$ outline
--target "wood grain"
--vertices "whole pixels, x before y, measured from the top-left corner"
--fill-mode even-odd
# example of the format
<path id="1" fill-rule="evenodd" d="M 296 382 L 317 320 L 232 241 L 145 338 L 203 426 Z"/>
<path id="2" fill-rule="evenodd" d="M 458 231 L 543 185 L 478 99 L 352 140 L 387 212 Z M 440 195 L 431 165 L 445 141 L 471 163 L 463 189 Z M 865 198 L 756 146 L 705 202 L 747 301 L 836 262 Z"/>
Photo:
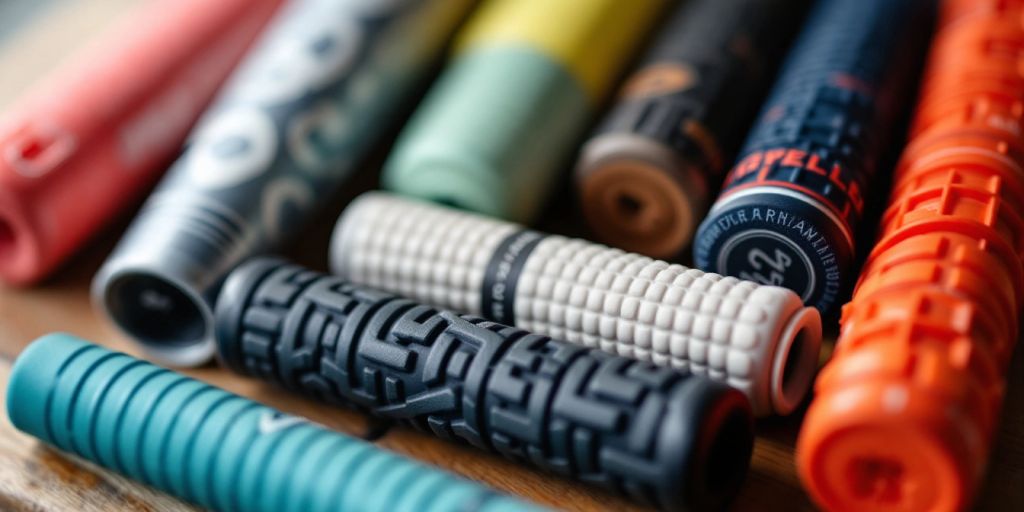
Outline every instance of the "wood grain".
<path id="1" fill-rule="evenodd" d="M 373 420 L 354 412 L 329 407 L 287 393 L 273 386 L 238 377 L 213 366 L 185 372 L 195 377 L 294 414 L 301 415 L 345 433 L 371 439 L 383 447 L 548 506 L 570 510 L 644 510 L 625 501 L 598 490 L 506 461 L 498 456 L 442 441 L 425 434 Z M 81 461 L 70 459 L 14 431 L 4 414 L 0 417 L 0 510 L 189 510 L 176 500 Z M 138 351 L 93 311 L 88 296 L 89 281 L 127 223 L 122 219 L 44 284 L 30 289 L 0 289 L 0 390 L 4 389 L 10 361 L 33 339 L 48 332 L 65 331 L 138 356 Z M 0 48 L 0 110 L 9 104 L 37 78 L 138 0 L 75 0 L 59 4 Z M 801 410 L 791 417 L 761 420 L 750 474 L 734 508 L 738 510 L 811 510 L 815 509 L 800 487 L 793 464 L 793 449 L 802 414 Z M 1006 408 L 988 476 L 978 503 L 977 510 L 1024 510 L 1024 350 L 1018 350 L 1012 365 Z M 307 265 L 323 269 L 326 262 L 326 243 L 333 221 L 348 199 L 377 183 L 373 170 L 363 173 L 292 247 L 289 255 Z M 580 233 L 570 201 L 564 199 L 546 219 L 545 230 Z M 366 167 L 377 168 L 380 156 Z"/>

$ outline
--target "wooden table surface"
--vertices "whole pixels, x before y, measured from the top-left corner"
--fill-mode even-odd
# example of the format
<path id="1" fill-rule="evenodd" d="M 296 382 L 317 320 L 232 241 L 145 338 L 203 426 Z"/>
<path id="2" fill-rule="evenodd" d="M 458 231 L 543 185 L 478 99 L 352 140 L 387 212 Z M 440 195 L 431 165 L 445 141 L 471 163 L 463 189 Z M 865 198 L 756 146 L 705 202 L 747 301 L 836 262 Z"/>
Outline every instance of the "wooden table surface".
<path id="1" fill-rule="evenodd" d="M 547 506 L 571 510 L 639 510 L 643 509 L 601 491 L 512 463 L 494 455 L 435 439 L 428 435 L 294 396 L 267 384 L 235 376 L 222 369 L 211 366 L 185 372 L 195 377 L 291 413 L 302 415 L 346 433 L 363 437 L 385 448 L 436 465 L 466 477 Z M 13 429 L 4 414 L 0 414 L 0 510 L 190 510 L 189 505 L 84 462 L 55 452 Z M 90 279 L 127 224 L 127 216 L 104 233 L 48 281 L 29 289 L 0 288 L 0 410 L 11 363 L 30 341 L 47 332 L 65 331 L 138 356 L 138 351 L 93 311 L 87 294 Z M 0 43 L 0 110 L 7 107 L 38 78 L 137 0 L 64 0 L 36 15 Z M 736 510 L 809 510 L 814 508 L 800 486 L 794 470 L 793 449 L 803 410 L 787 418 L 775 418 L 758 421 L 758 435 L 750 475 L 735 505 Z M 1002 424 L 987 477 L 976 505 L 977 510 L 1024 510 L 1024 350 L 1018 350 L 1011 366 L 1010 382 Z M 347 201 L 357 193 L 375 185 L 379 156 L 296 242 L 288 255 L 316 269 L 326 267 L 326 246 L 332 223 Z M 579 230 L 569 207 L 554 210 L 544 228 L 564 232 Z"/>

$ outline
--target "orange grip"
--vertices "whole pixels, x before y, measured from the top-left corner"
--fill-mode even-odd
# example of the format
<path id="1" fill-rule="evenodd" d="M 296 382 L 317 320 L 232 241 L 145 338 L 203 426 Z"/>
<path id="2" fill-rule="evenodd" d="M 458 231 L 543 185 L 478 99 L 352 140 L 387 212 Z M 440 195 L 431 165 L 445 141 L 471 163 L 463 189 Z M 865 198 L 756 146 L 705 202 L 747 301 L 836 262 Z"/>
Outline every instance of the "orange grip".
<path id="1" fill-rule="evenodd" d="M 1006 16 L 1011 13 L 1024 7 L 1024 0 L 945 0 L 942 4 L 940 14 L 940 26 L 947 26 L 974 16 L 996 17 Z"/>
<path id="2" fill-rule="evenodd" d="M 912 189 L 902 188 L 903 195 L 894 197 L 883 217 L 882 237 L 913 223 L 932 220 L 938 217 L 948 217 L 959 222 L 976 224 L 981 229 L 985 229 L 985 235 L 979 229 L 979 236 L 991 236 L 990 232 L 994 233 L 1018 254 L 1024 253 L 1024 223 L 1017 208 L 1019 201 L 1004 192 L 1008 187 L 1003 187 L 1001 177 L 993 176 L 987 186 L 974 186 L 956 181 L 958 175 L 951 168 L 945 183 L 919 186 Z"/>
<path id="3" fill-rule="evenodd" d="M 965 299 L 973 301 L 981 306 L 980 314 L 987 318 L 986 325 L 992 325 L 998 337 L 1015 339 L 1017 326 L 1015 321 L 1016 313 L 1012 305 L 1017 303 L 1016 292 L 1008 275 L 1000 271 L 1001 262 L 991 254 L 980 250 L 975 246 L 953 242 L 941 232 L 917 237 L 893 246 L 890 250 L 877 254 L 863 272 L 857 291 L 858 297 L 868 297 L 884 291 L 910 290 L 931 286 L 950 291 Z"/>
<path id="4" fill-rule="evenodd" d="M 851 511 L 958 510 L 969 506 L 985 467 L 1002 403 L 1008 361 L 1019 331 L 1019 318 L 1024 293 L 1024 0 L 945 0 L 941 13 L 940 28 L 933 45 L 909 142 L 894 173 L 894 188 L 881 225 L 879 242 L 868 257 L 851 302 L 843 308 L 841 335 L 831 362 L 822 371 L 798 441 L 797 458 L 801 478 L 818 503 L 829 510 Z"/>

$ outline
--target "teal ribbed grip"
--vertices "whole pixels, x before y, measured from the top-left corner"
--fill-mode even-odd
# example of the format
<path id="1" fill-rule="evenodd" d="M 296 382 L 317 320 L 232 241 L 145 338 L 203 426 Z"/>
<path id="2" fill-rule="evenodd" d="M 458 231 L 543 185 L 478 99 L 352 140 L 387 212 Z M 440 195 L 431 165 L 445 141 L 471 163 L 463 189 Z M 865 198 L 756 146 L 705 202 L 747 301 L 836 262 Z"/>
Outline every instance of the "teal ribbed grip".
<path id="1" fill-rule="evenodd" d="M 14 426 L 57 447 L 212 510 L 303 512 L 334 511 L 461 511 L 501 512 L 537 509 L 531 506 L 377 448 L 371 444 L 326 429 L 144 361 L 97 346 L 68 335 L 52 334 L 35 341 L 16 361 L 8 388 L 8 414 Z"/>

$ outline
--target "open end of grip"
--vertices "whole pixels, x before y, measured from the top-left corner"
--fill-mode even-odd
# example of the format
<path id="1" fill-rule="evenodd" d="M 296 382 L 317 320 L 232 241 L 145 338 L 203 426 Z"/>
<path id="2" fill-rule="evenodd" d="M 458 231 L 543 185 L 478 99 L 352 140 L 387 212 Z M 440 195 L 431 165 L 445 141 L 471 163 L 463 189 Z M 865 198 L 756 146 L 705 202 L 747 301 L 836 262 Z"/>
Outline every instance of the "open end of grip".
<path id="1" fill-rule="evenodd" d="M 961 510 L 969 501 L 969 490 L 978 476 L 977 464 L 970 454 L 972 432 L 964 421 L 951 425 L 949 418 L 963 413 L 936 399 L 934 394 L 897 383 L 866 383 L 819 397 L 810 410 L 798 446 L 798 464 L 802 479 L 825 509 L 892 511 L 917 510 Z"/>
<path id="2" fill-rule="evenodd" d="M 187 287 L 165 276 L 142 270 L 128 270 L 111 276 L 100 299 L 114 322 L 129 335 L 143 344 L 144 348 L 154 356 L 174 365 L 183 366 L 193 366 L 207 362 L 214 352 L 211 333 L 212 313 L 204 300 Z"/>
<path id="3" fill-rule="evenodd" d="M 812 383 L 820 352 L 822 329 L 820 315 L 815 308 L 806 307 L 796 312 L 786 325 L 780 337 L 778 347 L 774 355 L 770 384 L 771 400 L 776 413 L 783 415 L 791 413 L 800 403 L 806 395 Z"/>
<path id="4" fill-rule="evenodd" d="M 722 408 L 717 421 L 709 422 L 708 434 L 710 438 L 705 441 L 706 451 L 704 459 L 703 480 L 706 486 L 703 491 L 709 499 L 700 509 L 724 509 L 738 493 L 746 477 L 753 448 L 753 428 L 749 408 L 745 402 L 738 397 Z"/>
<path id="5" fill-rule="evenodd" d="M 697 224 L 698 211 L 703 210 L 706 199 L 706 187 L 693 170 L 679 168 L 670 156 L 653 157 L 645 152 L 645 156 L 609 158 L 595 162 L 592 166 L 581 171 L 579 186 L 584 212 L 590 226 L 602 239 L 611 245 L 657 258 L 671 259 L 677 256 L 691 240 Z M 654 147 L 655 155 L 665 150 Z M 647 147 L 649 143 L 632 142 Z"/>

